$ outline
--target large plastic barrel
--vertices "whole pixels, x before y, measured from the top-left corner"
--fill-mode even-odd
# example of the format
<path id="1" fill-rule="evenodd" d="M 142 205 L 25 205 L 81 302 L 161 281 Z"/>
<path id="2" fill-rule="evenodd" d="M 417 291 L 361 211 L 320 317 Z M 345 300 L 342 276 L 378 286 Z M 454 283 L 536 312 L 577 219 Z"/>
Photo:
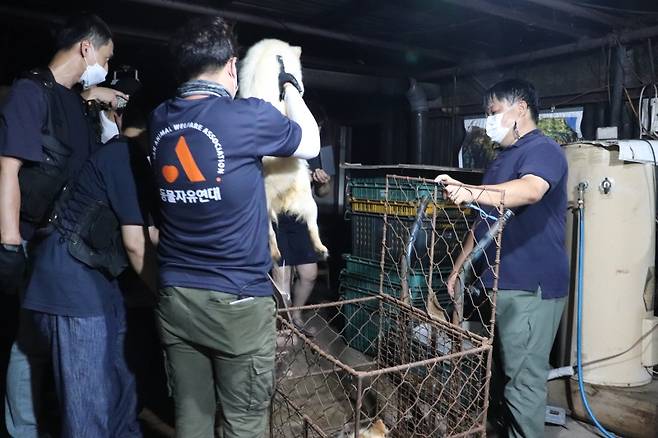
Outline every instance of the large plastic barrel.
<path id="1" fill-rule="evenodd" d="M 584 216 L 585 222 L 584 241 L 583 326 L 583 345 L 584 381 L 591 384 L 613 386 L 637 386 L 649 383 L 652 377 L 642 364 L 642 320 L 653 315 L 655 248 L 655 198 L 654 166 L 620 161 L 617 147 L 603 147 L 591 144 L 572 144 L 564 147 L 569 165 L 568 189 L 570 205 L 575 207 L 578 195 L 577 184 L 585 180 L 588 185 L 584 195 Z M 567 247 L 572 249 L 572 226 L 577 226 L 576 216 L 569 214 L 567 226 Z M 576 311 L 573 307 L 572 363 L 576 362 Z"/>

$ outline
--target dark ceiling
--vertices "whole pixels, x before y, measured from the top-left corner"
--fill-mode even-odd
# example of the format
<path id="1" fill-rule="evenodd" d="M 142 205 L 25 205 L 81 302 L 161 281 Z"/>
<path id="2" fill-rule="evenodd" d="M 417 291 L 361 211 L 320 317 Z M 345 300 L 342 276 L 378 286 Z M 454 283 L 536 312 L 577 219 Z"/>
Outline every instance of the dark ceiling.
<path id="1" fill-rule="evenodd" d="M 174 28 L 192 14 L 219 13 L 235 22 L 240 44 L 245 48 L 263 37 L 276 37 L 304 47 L 303 60 L 306 68 L 395 77 L 417 76 L 428 81 L 469 71 L 502 59 L 509 62 L 528 56 L 544 57 L 546 48 L 559 47 L 555 55 L 610 43 L 612 35 L 638 40 L 647 38 L 639 31 L 647 29 L 649 36 L 658 35 L 658 1 L 568 0 L 250 0 L 223 1 L 143 0 L 87 1 L 4 0 L 0 8 L 2 50 L 10 54 L 7 68 L 12 74 L 31 53 L 47 52 L 48 45 L 42 41 L 50 23 L 56 22 L 72 11 L 91 10 L 102 16 L 114 30 L 119 44 L 118 56 L 126 61 L 162 59 L 165 53 L 164 44 Z"/>

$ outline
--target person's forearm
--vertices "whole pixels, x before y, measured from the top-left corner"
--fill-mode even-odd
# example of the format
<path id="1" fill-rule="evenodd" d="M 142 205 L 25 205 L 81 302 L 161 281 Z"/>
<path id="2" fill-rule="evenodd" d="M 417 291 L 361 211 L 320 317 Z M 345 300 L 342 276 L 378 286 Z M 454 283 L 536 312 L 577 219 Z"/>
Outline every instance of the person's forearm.
<path id="1" fill-rule="evenodd" d="M 151 242 L 154 247 L 157 247 L 159 243 L 159 229 L 154 226 L 152 226 L 148 228 L 148 229 Z"/>
<path id="2" fill-rule="evenodd" d="M 458 273 L 462 267 L 466 259 L 472 251 L 474 247 L 474 239 L 472 231 L 469 231 L 466 238 L 462 244 L 462 250 L 456 260 L 455 260 L 452 272 L 454 273 Z"/>
<path id="3" fill-rule="evenodd" d="M 475 201 L 480 204 L 497 207 L 504 203 L 504 207 L 511 208 L 533 204 L 541 199 L 544 193 L 528 181 L 521 179 L 518 179 L 499 184 L 476 186 L 478 188 L 464 187 L 463 190 L 471 190 Z"/>
<path id="4" fill-rule="evenodd" d="M 157 287 L 157 262 L 155 248 L 151 242 L 151 237 L 148 229 L 143 228 L 141 233 L 132 233 L 128 234 L 124 232 L 123 236 L 124 245 L 129 262 L 133 269 L 153 292 Z"/>
<path id="5" fill-rule="evenodd" d="M 18 173 L 22 164 L 20 160 L 7 157 L 0 157 L 0 242 L 6 244 L 21 244 L 22 240 L 20 233 L 20 215 L 21 197 L 18 177 Z"/>
<path id="6" fill-rule="evenodd" d="M 297 123 L 301 128 L 302 134 L 300 143 L 293 156 L 304 159 L 310 159 L 315 157 L 319 154 L 320 148 L 320 138 L 318 125 L 299 92 L 291 84 L 286 84 L 286 90 L 284 100 L 287 114 L 289 118 Z"/>
<path id="7" fill-rule="evenodd" d="M 157 272 L 158 267 L 157 262 L 157 257 L 155 248 L 149 239 L 146 244 L 146 249 L 143 258 L 142 268 L 140 274 L 142 279 L 153 292 L 157 291 Z"/>

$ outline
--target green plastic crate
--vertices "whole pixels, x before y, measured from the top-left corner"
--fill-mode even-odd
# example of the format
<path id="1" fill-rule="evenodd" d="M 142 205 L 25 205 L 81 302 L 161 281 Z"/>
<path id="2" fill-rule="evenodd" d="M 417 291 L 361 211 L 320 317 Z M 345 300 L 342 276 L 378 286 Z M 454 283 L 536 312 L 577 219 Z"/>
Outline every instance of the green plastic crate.
<path id="1" fill-rule="evenodd" d="M 388 201 L 415 202 L 427 196 L 431 198 L 435 195 L 436 184 L 409 180 L 396 180 L 396 184 L 389 184 Z M 350 197 L 354 199 L 381 201 L 387 199 L 386 192 L 386 177 L 376 177 L 374 178 L 351 178 L 348 183 L 348 192 Z M 442 199 L 443 195 L 442 191 L 438 191 L 437 198 Z"/>
<path id="2" fill-rule="evenodd" d="M 343 256 L 346 262 L 346 269 L 349 273 L 361 275 L 379 281 L 381 268 L 380 262 L 347 254 Z M 416 269 L 411 268 L 407 280 L 410 289 L 419 288 L 428 288 L 426 277 L 428 270 L 420 268 Z M 396 267 L 385 266 L 384 275 L 384 284 L 390 286 L 391 288 L 400 287 L 401 283 L 401 279 Z M 433 269 L 432 283 L 434 288 L 439 288 L 448 277 L 451 272 L 449 268 Z"/>
<path id="3" fill-rule="evenodd" d="M 341 335 L 348 346 L 364 353 L 364 354 L 374 356 L 377 351 L 377 338 L 379 334 L 380 317 L 379 310 L 379 302 L 375 300 L 368 302 L 344 304 L 342 309 L 345 319 L 345 326 L 341 333 Z M 341 296 L 346 300 L 366 297 L 372 295 L 359 290 L 341 286 L 340 291 Z"/>
<path id="4" fill-rule="evenodd" d="M 362 258 L 377 261 L 381 260 L 381 252 L 384 223 L 383 216 L 374 214 L 354 213 L 351 216 L 352 242 L 352 255 Z M 434 244 L 434 263 L 444 267 L 451 267 L 453 263 L 453 255 L 461 250 L 461 242 L 468 231 L 464 223 L 454 227 L 450 225 L 442 227 L 436 226 L 436 236 Z M 385 253 L 385 263 L 391 265 L 397 264 L 401 261 L 409 231 L 415 219 L 409 218 L 393 218 L 387 224 L 387 249 Z M 429 267 L 428 239 L 432 232 L 431 220 L 424 220 L 414 243 L 411 261 L 412 268 Z"/>
<path id="5" fill-rule="evenodd" d="M 356 290 L 374 295 L 379 294 L 379 278 L 374 278 L 349 272 L 347 269 L 343 269 L 340 274 L 339 280 L 340 284 L 343 289 Z M 425 310 L 429 289 L 425 286 L 410 288 L 410 304 L 415 307 Z M 451 306 L 451 301 L 444 283 L 438 277 L 433 282 L 433 289 L 441 306 L 447 308 Z M 385 280 L 383 286 L 383 293 L 398 298 L 400 297 L 401 287 L 400 283 L 393 283 Z"/>
<path id="6" fill-rule="evenodd" d="M 380 287 L 379 282 L 379 278 L 376 279 L 361 275 L 351 273 L 344 269 L 340 275 L 340 285 L 345 290 L 354 290 L 378 296 Z M 415 307 L 425 309 L 425 305 L 428 293 L 428 289 L 419 287 L 410 290 L 410 304 Z M 383 287 L 383 293 L 400 299 L 401 285 L 395 285 L 385 281 Z"/>

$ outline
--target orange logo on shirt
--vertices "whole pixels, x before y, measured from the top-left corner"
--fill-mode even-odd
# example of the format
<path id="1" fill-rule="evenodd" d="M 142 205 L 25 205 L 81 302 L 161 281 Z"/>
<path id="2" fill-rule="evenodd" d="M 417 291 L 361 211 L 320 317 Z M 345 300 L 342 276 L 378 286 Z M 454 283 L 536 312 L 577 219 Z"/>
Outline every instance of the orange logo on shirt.
<path id="1" fill-rule="evenodd" d="M 180 136 L 175 148 L 176 155 L 189 181 L 194 182 L 203 182 L 205 179 L 193 157 L 184 136 Z M 179 173 L 178 168 L 173 165 L 166 165 L 162 167 L 162 173 L 165 179 L 168 183 L 172 183 L 177 180 Z"/>

